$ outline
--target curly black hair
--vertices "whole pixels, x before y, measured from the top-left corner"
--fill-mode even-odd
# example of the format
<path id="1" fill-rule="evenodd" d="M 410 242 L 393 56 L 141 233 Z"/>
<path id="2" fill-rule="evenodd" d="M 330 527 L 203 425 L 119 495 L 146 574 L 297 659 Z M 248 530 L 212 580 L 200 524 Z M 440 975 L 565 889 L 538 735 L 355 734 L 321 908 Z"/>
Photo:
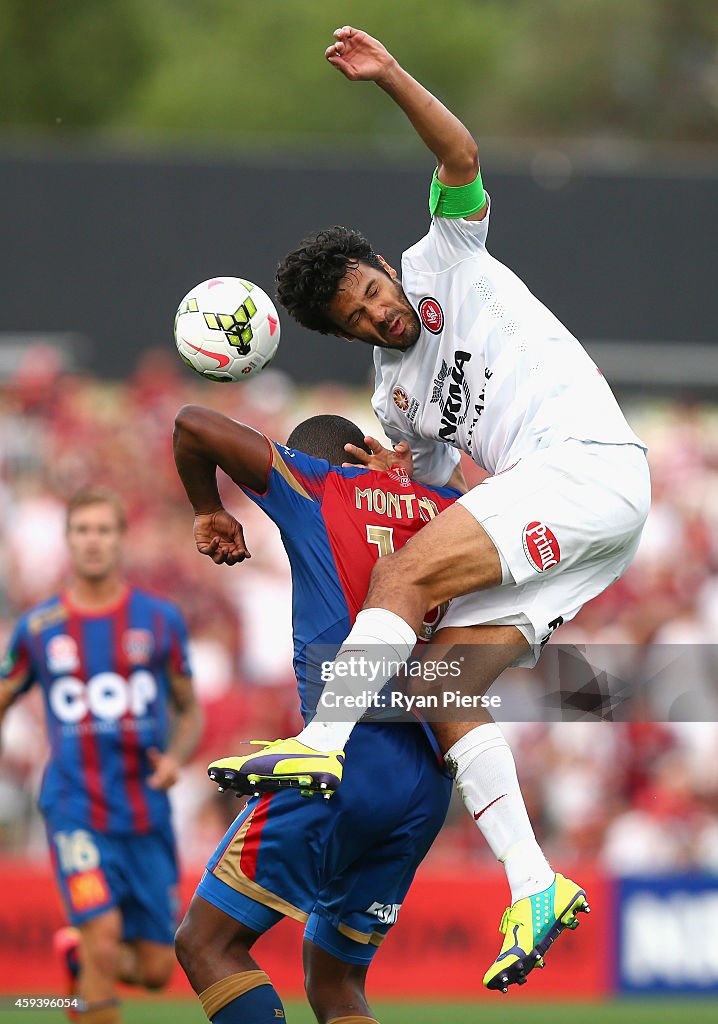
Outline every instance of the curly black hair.
<path id="1" fill-rule="evenodd" d="M 354 268 L 360 261 L 380 270 L 384 269 L 368 241 L 360 232 L 340 226 L 334 226 L 307 238 L 278 265 L 276 276 L 278 302 L 303 326 L 323 334 L 336 333 L 336 327 L 327 315 L 327 308 L 347 270 Z"/>

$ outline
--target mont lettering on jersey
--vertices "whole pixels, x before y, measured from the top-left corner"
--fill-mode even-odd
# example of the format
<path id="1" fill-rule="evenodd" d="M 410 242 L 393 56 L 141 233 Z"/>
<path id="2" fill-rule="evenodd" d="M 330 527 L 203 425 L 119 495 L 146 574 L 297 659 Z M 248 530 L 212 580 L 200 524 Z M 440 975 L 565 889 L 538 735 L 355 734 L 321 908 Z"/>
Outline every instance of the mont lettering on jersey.
<path id="1" fill-rule="evenodd" d="M 11 687 L 16 697 L 36 683 L 42 687 L 51 753 L 41 786 L 40 808 L 49 819 L 108 833 L 145 832 L 166 827 L 171 819 L 167 794 L 151 789 L 146 782 L 152 770 L 146 754 L 149 748 L 167 748 L 172 688 L 178 678 L 189 676 L 186 626 L 175 605 L 130 587 L 115 606 L 93 615 L 75 608 L 64 594 L 55 597 L 22 616 L 15 628 L 2 671 L 2 685 Z"/>
<path id="2" fill-rule="evenodd" d="M 417 483 L 400 470 L 378 472 L 359 467 L 341 468 L 270 441 L 272 462 L 266 489 L 261 495 L 246 488 L 245 493 L 278 525 L 291 568 L 293 589 L 294 668 L 297 677 L 303 718 L 312 717 L 322 686 L 318 667 L 312 663 L 313 648 L 336 651 L 345 639 L 366 596 L 371 572 L 377 558 L 395 551 L 460 495 L 453 488 L 432 488 Z"/>

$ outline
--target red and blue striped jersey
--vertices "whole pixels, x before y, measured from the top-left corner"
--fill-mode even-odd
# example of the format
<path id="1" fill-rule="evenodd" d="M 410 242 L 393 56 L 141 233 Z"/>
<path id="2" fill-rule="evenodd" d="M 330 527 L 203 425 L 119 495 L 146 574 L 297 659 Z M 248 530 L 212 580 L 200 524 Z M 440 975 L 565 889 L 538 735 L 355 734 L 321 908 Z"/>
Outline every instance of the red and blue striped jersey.
<path id="1" fill-rule="evenodd" d="M 19 618 L 0 675 L 0 685 L 18 696 L 36 683 L 42 687 L 51 752 L 41 787 L 39 808 L 52 820 L 109 833 L 143 833 L 170 825 L 168 794 L 150 788 L 146 781 L 152 770 L 147 757 L 147 749 L 167 747 L 173 689 L 191 676 L 187 655 L 187 631 L 181 614 L 173 604 L 129 586 L 118 604 L 94 613 L 78 610 L 63 593 L 43 603 Z"/>
<path id="2" fill-rule="evenodd" d="M 360 467 L 341 468 L 270 441 L 272 461 L 266 488 L 262 495 L 243 487 L 244 492 L 277 524 L 291 566 L 293 590 L 294 667 L 298 683 L 303 719 L 313 716 L 322 687 L 318 663 L 337 650 L 348 634 L 368 590 L 371 572 L 377 557 L 399 549 L 416 532 L 461 495 L 456 489 L 426 487 L 409 478 L 403 471 L 379 472 Z"/>

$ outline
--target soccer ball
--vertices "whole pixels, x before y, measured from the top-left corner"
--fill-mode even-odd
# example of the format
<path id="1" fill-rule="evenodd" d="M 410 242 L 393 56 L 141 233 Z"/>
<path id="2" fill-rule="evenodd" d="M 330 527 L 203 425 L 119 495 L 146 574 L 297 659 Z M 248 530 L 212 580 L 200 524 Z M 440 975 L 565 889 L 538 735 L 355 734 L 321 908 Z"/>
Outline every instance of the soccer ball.
<path id="1" fill-rule="evenodd" d="M 280 325 L 276 308 L 267 294 L 252 282 L 236 277 L 221 277 L 205 281 L 190 290 L 179 304 L 174 325 L 175 342 L 180 356 L 187 365 L 207 379 L 223 382 L 243 380 L 259 373 L 274 357 L 280 338 Z"/>

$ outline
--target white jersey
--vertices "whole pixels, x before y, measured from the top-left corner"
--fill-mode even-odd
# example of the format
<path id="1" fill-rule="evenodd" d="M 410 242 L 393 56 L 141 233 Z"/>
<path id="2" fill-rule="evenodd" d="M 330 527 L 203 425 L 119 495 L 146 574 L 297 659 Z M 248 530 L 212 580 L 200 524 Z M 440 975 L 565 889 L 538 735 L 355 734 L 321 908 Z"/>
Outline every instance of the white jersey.
<path id="1" fill-rule="evenodd" d="M 530 291 L 514 273 L 490 255 L 485 248 L 489 214 L 481 221 L 434 217 L 427 235 L 403 254 L 402 285 L 410 303 L 419 312 L 422 328 L 417 344 L 404 352 L 375 346 L 376 387 L 372 405 L 387 435 L 395 443 L 406 439 L 414 454 L 414 476 L 424 483 L 440 486 L 448 482 L 462 450 L 492 475 L 502 471 L 533 452 L 568 439 L 645 446 L 630 429 L 607 382 L 578 341 Z"/>

